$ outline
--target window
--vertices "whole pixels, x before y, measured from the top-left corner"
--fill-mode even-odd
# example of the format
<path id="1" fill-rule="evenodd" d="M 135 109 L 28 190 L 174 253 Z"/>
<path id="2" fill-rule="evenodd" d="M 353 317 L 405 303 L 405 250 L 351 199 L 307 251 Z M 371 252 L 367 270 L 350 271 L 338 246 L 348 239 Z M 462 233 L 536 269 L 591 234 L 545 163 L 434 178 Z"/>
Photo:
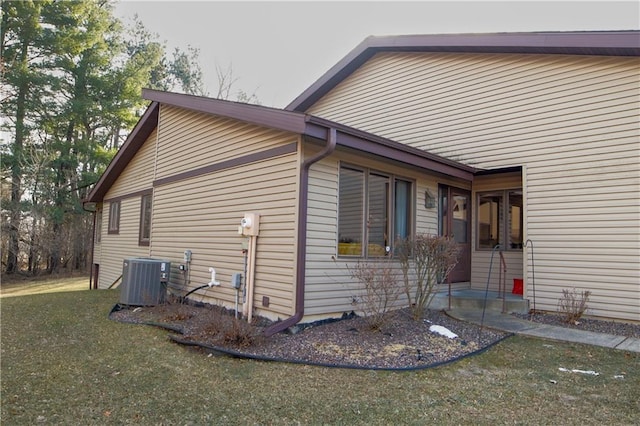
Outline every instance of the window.
<path id="1" fill-rule="evenodd" d="M 342 165 L 340 169 L 338 219 L 338 231 L 339 237 L 338 254 L 342 256 L 379 257 L 388 255 L 395 238 L 403 238 L 409 236 L 412 231 L 413 182 L 375 171 Z"/>
<path id="2" fill-rule="evenodd" d="M 109 208 L 109 215 L 108 234 L 119 234 L 120 214 L 120 201 L 111 201 Z"/>
<path id="3" fill-rule="evenodd" d="M 151 228 L 152 197 L 152 194 L 144 194 L 141 199 L 141 208 L 139 238 L 139 245 L 148 246 L 150 242 Z"/>
<path id="4" fill-rule="evenodd" d="M 521 190 L 504 190 L 478 194 L 478 212 L 477 249 L 492 249 L 499 244 L 505 249 L 522 249 L 523 239 L 523 199 Z"/>

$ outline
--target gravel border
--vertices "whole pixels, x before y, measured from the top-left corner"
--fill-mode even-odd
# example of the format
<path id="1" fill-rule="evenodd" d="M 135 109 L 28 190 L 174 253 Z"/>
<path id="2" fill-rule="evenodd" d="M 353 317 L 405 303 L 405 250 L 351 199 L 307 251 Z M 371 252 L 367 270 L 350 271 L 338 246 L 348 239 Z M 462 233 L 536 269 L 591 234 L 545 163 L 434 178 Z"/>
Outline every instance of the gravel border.
<path id="1" fill-rule="evenodd" d="M 516 317 L 539 323 L 575 329 L 609 334 L 628 337 L 640 338 L 640 323 L 629 323 L 617 321 L 607 321 L 584 317 L 579 319 L 576 323 L 569 323 L 565 321 L 564 317 L 559 314 L 546 312 L 542 313 L 536 313 L 533 315 L 528 314 L 512 313 Z"/>
<path id="2" fill-rule="evenodd" d="M 451 318 L 442 311 L 427 310 L 423 320 L 414 321 L 406 309 L 388 313 L 381 330 L 371 330 L 364 318 L 351 316 L 335 321 L 300 325 L 297 333 L 279 333 L 268 338 L 262 336 L 261 332 L 267 324 L 266 320 L 252 327 L 252 345 L 225 342 L 216 324 L 234 319 L 227 313 L 221 314 L 221 308 L 207 305 L 201 306 L 171 304 L 152 307 L 133 308 L 116 306 L 110 315 L 111 319 L 123 322 L 149 324 L 163 327 L 179 333 L 169 337 L 176 342 L 198 346 L 217 352 L 225 352 L 234 356 L 336 367 L 399 370 L 426 368 L 451 362 L 463 357 L 481 352 L 509 336 L 509 333 L 493 330 Z M 459 336 L 452 339 L 430 331 L 431 325 L 440 325 Z"/>

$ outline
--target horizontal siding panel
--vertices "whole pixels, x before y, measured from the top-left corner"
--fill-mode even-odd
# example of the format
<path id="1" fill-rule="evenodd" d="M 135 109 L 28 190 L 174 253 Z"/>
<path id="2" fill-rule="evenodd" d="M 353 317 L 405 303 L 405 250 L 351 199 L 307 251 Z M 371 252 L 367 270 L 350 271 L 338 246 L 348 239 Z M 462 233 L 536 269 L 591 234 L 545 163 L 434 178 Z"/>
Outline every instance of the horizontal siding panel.
<path id="1" fill-rule="evenodd" d="M 139 236 L 140 214 L 140 197 L 123 199 L 121 203 L 120 229 L 119 234 L 107 234 L 109 203 L 104 204 L 105 217 L 102 222 L 103 228 L 100 257 L 94 257 L 94 263 L 100 263 L 98 288 L 107 288 L 122 275 L 123 260 L 132 257 L 149 257 L 149 247 L 138 246 Z"/>
<path id="2" fill-rule="evenodd" d="M 482 168 L 523 166 L 527 237 L 535 243 L 536 279 L 586 285 L 607 295 L 593 298 L 593 309 L 598 315 L 629 318 L 633 312 L 638 317 L 639 296 L 638 257 L 640 250 L 640 129 L 638 125 L 640 90 L 640 59 L 633 57 L 598 57 L 590 56 L 384 52 L 374 56 L 310 108 L 308 112 Z M 473 192 L 520 187 L 519 176 L 476 177 Z M 473 283 L 486 280 L 487 254 L 473 252 Z M 620 293 L 619 302 L 631 294 L 637 310 L 616 306 L 615 292 Z M 552 286 L 540 285 L 543 304 L 547 293 L 556 296 L 560 291 Z M 435 216 L 423 219 L 419 211 L 416 221 L 437 224 Z M 514 260 L 508 270 L 518 272 L 518 261 Z M 531 280 L 532 271 L 529 263 L 527 281 Z"/>
<path id="3" fill-rule="evenodd" d="M 247 153 L 261 151 L 297 141 L 297 135 L 290 133 L 264 128 L 230 119 L 226 119 L 169 106 L 162 105 L 160 119 L 157 178 L 162 178 L 235 158 Z"/>
<path id="4" fill-rule="evenodd" d="M 154 162 L 157 134 L 157 130 L 153 130 L 145 142 L 109 189 L 104 198 L 107 200 L 116 197 L 125 196 L 143 190 L 151 189 L 154 176 Z"/>
<path id="5" fill-rule="evenodd" d="M 287 317 L 293 313 L 298 173 L 298 154 L 291 154 L 243 165 L 157 186 L 155 190 L 152 238 L 152 255 L 165 258 L 181 264 L 183 250 L 192 250 L 191 283 L 207 283 L 210 279 L 209 267 L 214 267 L 221 287 L 211 288 L 206 297 L 207 301 L 233 306 L 235 299 L 235 291 L 229 288 L 232 273 L 244 271 L 244 257 L 242 251 L 242 238 L 237 232 L 240 221 L 246 211 L 260 213 L 260 234 L 257 240 L 256 279 L 254 296 L 256 313 L 270 318 Z M 178 287 L 188 288 L 179 273 L 171 274 Z M 263 307 L 261 303 L 263 295 L 269 297 L 269 307 Z M 280 142 L 290 143 L 289 136 L 285 135 Z M 260 149 L 261 141 L 256 141 L 254 149 Z M 245 127 L 241 124 L 239 132 L 243 134 Z M 230 139 L 235 138 L 232 132 L 227 134 Z M 236 148 L 235 157 L 242 150 Z"/>

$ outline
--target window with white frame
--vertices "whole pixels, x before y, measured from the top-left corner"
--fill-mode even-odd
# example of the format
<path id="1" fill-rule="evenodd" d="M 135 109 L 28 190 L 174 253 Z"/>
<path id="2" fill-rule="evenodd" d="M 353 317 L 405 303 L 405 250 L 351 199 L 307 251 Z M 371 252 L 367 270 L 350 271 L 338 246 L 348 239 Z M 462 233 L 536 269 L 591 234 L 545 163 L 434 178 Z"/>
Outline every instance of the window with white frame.
<path id="1" fill-rule="evenodd" d="M 516 190 L 503 190 L 479 193 L 478 197 L 476 245 L 478 249 L 493 249 L 496 245 L 500 245 L 502 249 L 511 250 L 522 249 L 523 239 L 523 202 L 522 189 Z"/>
<path id="2" fill-rule="evenodd" d="M 413 229 L 413 181 L 392 175 L 368 169 L 343 164 L 340 168 L 338 220 L 338 256 L 375 257 L 387 256 L 392 251 L 393 241 L 397 238 L 404 238 L 410 235 Z"/>

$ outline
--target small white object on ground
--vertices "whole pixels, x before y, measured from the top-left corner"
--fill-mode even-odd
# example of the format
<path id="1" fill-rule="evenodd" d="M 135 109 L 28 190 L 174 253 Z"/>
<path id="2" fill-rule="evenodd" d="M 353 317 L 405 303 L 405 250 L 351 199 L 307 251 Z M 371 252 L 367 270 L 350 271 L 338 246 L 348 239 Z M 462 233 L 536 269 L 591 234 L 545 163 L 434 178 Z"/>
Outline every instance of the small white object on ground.
<path id="1" fill-rule="evenodd" d="M 445 327 L 438 325 L 431 325 L 429 328 L 430 331 L 442 335 L 451 339 L 456 338 L 459 336 Z"/>
<path id="2" fill-rule="evenodd" d="M 623 379 L 626 377 L 623 375 L 614 375 L 614 378 L 617 379 Z"/>
<path id="3" fill-rule="evenodd" d="M 601 374 L 591 370 L 585 370 L 573 369 L 571 370 L 561 367 L 560 366 L 559 371 L 567 372 L 578 373 L 596 376 L 598 376 Z"/>

